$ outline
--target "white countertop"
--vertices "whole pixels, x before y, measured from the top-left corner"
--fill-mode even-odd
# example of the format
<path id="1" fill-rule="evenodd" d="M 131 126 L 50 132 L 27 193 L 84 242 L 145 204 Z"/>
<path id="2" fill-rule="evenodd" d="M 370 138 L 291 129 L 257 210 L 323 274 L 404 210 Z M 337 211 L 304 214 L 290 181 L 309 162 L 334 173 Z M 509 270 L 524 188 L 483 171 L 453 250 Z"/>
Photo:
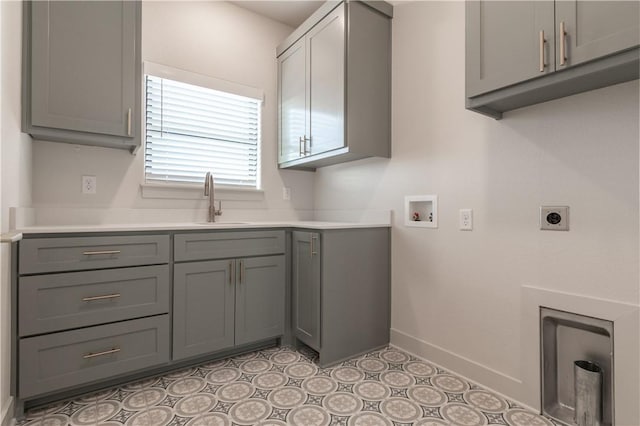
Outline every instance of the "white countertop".
<path id="1" fill-rule="evenodd" d="M 282 221 L 280 222 L 235 222 L 195 223 L 157 223 L 78 225 L 34 226 L 27 226 L 6 234 L 2 234 L 1 242 L 15 242 L 22 238 L 22 234 L 49 234 L 72 233 L 105 232 L 164 231 L 197 230 L 207 231 L 219 229 L 254 229 L 277 228 L 299 228 L 325 230 L 338 229 L 369 228 L 390 227 L 389 223 L 366 223 L 344 222 L 302 221 Z"/>

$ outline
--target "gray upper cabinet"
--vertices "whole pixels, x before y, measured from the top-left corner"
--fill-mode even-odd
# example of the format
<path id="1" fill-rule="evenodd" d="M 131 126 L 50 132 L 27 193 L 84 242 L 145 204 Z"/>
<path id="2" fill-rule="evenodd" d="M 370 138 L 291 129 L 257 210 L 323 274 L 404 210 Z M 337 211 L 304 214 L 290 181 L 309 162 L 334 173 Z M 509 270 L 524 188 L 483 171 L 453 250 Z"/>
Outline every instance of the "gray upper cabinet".
<path id="1" fill-rule="evenodd" d="M 283 163 L 300 158 L 303 154 L 302 149 L 302 139 L 306 131 L 306 59 L 305 38 L 300 40 L 280 57 L 278 61 L 279 73 L 280 125 L 281 132 L 280 137 L 279 162 Z"/>
<path id="2" fill-rule="evenodd" d="M 343 4 L 326 17 L 307 34 L 307 44 L 310 70 L 309 81 L 309 133 L 306 150 L 309 155 L 319 154 L 344 147 L 344 91 L 345 83 L 344 62 L 345 41 L 344 31 L 345 7 Z"/>
<path id="3" fill-rule="evenodd" d="M 111 147 L 135 150 L 140 143 L 141 72 L 140 35 L 141 2 L 117 1 L 78 2 L 74 1 L 25 1 L 24 26 L 23 130 L 38 139 Z"/>
<path id="4" fill-rule="evenodd" d="M 466 35 L 467 51 L 466 72 L 467 96 L 471 97 L 536 77 L 554 70 L 555 56 L 553 50 L 556 44 L 548 42 L 554 40 L 554 1 L 515 1 L 511 2 L 493 1 L 474 1 L 467 3 L 467 29 Z"/>
<path id="5" fill-rule="evenodd" d="M 636 1 L 556 1 L 556 26 L 558 33 L 562 25 L 565 32 L 564 40 L 561 36 L 556 38 L 556 52 L 558 68 L 575 65 L 589 61 L 638 46 L 640 38 L 640 2 Z M 560 57 L 560 44 L 564 41 L 565 47 L 565 62 Z"/>
<path id="6" fill-rule="evenodd" d="M 329 1 L 322 6 L 277 48 L 278 63 L 279 143 L 278 161 L 281 168 L 313 169 L 317 167 L 374 156 L 390 157 L 390 47 L 392 7 L 385 2 Z"/>
<path id="7" fill-rule="evenodd" d="M 640 13 L 639 2 L 577 1 L 466 1 L 466 108 L 500 119 L 503 112 L 538 103 L 639 78 Z"/>

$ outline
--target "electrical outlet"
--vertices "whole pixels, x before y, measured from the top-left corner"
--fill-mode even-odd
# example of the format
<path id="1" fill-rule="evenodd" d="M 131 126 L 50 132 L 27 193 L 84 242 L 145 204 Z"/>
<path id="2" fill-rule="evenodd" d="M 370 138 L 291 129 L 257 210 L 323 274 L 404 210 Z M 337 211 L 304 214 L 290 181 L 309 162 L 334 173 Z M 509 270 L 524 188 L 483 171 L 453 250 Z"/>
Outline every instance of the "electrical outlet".
<path id="1" fill-rule="evenodd" d="M 95 194 L 96 192 L 97 179 L 96 176 L 82 176 L 82 193 L 85 194 Z"/>
<path id="2" fill-rule="evenodd" d="M 291 199 L 291 188 L 289 187 L 283 187 L 282 190 L 283 188 L 282 194 L 283 200 L 288 201 Z"/>
<path id="3" fill-rule="evenodd" d="M 467 230 L 471 231 L 473 228 L 473 209 L 459 209 L 459 230 Z"/>
<path id="4" fill-rule="evenodd" d="M 540 229 L 544 230 L 569 231 L 569 206 L 540 206 Z"/>

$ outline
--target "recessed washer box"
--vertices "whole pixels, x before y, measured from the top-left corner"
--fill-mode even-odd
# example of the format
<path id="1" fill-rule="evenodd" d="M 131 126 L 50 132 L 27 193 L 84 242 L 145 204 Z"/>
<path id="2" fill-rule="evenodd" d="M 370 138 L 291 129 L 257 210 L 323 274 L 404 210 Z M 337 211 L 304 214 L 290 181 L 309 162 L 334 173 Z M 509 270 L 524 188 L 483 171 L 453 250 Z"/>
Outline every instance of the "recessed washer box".
<path id="1" fill-rule="evenodd" d="M 437 195 L 416 195 L 412 196 L 405 196 L 405 209 L 404 213 L 405 221 L 405 226 L 412 227 L 416 227 L 437 228 Z"/>

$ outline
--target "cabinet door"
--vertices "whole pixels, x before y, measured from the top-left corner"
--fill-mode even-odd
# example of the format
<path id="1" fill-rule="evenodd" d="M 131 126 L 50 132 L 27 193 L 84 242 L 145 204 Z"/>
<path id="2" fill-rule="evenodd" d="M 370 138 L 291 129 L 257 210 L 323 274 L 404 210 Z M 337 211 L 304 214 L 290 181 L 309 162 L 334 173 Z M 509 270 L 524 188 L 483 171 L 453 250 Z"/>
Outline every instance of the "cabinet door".
<path id="1" fill-rule="evenodd" d="M 320 236 L 316 233 L 294 231 L 292 243 L 293 255 L 292 261 L 293 267 L 292 275 L 293 319 L 293 327 L 296 338 L 316 350 L 320 350 L 321 343 L 320 334 L 321 275 L 320 262 Z"/>
<path id="2" fill-rule="evenodd" d="M 305 137 L 306 131 L 306 79 L 306 59 L 305 40 L 303 37 L 278 59 L 279 77 L 279 159 L 280 163 L 300 158 L 304 154 L 301 139 Z"/>
<path id="3" fill-rule="evenodd" d="M 555 71 L 554 57 L 554 1 L 466 1 L 466 96 L 471 97 L 537 77 Z M 541 32 L 546 42 L 540 42 Z"/>
<path id="4" fill-rule="evenodd" d="M 222 260 L 217 261 L 176 264 L 174 268 L 173 350 L 173 360 L 177 360 L 208 353 L 234 346 L 234 309 L 235 287 L 232 275 L 234 267 L 234 261 Z"/>
<path id="5" fill-rule="evenodd" d="M 567 66 L 574 65 L 608 55 L 637 46 L 640 42 L 640 3 L 636 1 L 556 1 L 556 30 L 558 35 L 556 38 L 557 68 L 562 69 Z M 565 65 L 560 65 L 560 26 L 564 22 L 565 34 L 566 60 Z"/>
<path id="6" fill-rule="evenodd" d="M 235 344 L 239 345 L 280 336 L 284 334 L 285 309 L 284 305 L 285 297 L 285 268 L 284 256 L 276 256 L 240 259 L 236 260 L 236 303 Z"/>
<path id="7" fill-rule="evenodd" d="M 344 147 L 345 143 L 344 134 L 345 76 L 345 20 L 343 4 L 327 16 L 310 31 L 307 36 L 307 47 L 309 59 L 310 76 L 309 85 L 309 128 L 310 140 L 307 144 L 311 155 L 317 154 Z"/>
<path id="8" fill-rule="evenodd" d="M 136 2 L 122 1 L 32 1 L 31 43 L 31 124 L 35 126 L 133 138 L 136 133 L 133 118 L 136 100 L 135 82 L 140 76 L 136 75 Z"/>

